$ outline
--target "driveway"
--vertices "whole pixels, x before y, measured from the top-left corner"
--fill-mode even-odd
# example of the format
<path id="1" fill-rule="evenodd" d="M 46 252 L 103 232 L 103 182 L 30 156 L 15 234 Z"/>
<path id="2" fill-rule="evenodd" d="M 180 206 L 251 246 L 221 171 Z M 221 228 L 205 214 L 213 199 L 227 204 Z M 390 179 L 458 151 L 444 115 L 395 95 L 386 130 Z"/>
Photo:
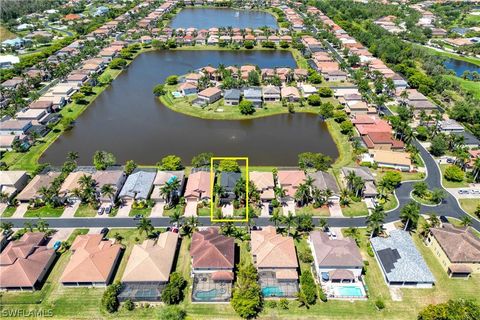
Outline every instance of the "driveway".
<path id="1" fill-rule="evenodd" d="M 52 248 L 56 241 L 65 241 L 69 238 L 72 233 L 74 229 L 75 228 L 64 228 L 60 229 L 56 229 L 58 230 L 52 235 L 50 240 L 47 245 L 47 248 Z"/>
<path id="2" fill-rule="evenodd" d="M 156 202 L 151 211 L 150 217 L 162 217 L 163 215 L 165 204 L 164 202 Z"/>
<path id="3" fill-rule="evenodd" d="M 234 209 L 233 204 L 227 204 L 223 206 L 222 207 L 222 212 L 223 216 L 228 217 L 232 217 L 234 212 Z"/>
<path id="4" fill-rule="evenodd" d="M 185 217 L 197 216 L 197 208 L 198 202 L 196 201 L 187 201 L 184 214 Z"/>
<path id="5" fill-rule="evenodd" d="M 80 201 L 74 201 L 73 204 L 66 206 L 66 207 L 61 217 L 64 218 L 73 218 L 75 213 L 79 207 L 81 203 Z"/>
<path id="6" fill-rule="evenodd" d="M 333 203 L 328 206 L 331 218 L 332 217 L 343 217 L 343 215 L 341 207 L 339 203 Z"/>
<path id="7" fill-rule="evenodd" d="M 282 205 L 283 213 L 284 215 L 288 215 L 289 211 L 290 212 L 294 215 L 295 215 L 295 201 L 293 200 L 289 200 L 291 201 L 285 201 L 287 202 Z"/>
<path id="8" fill-rule="evenodd" d="M 129 217 L 129 213 L 131 209 L 132 203 L 133 205 L 133 200 L 129 200 L 125 202 L 123 206 L 120 207 L 117 213 L 116 217 Z"/>
<path id="9" fill-rule="evenodd" d="M 22 218 L 28 209 L 28 203 L 21 203 L 17 208 L 12 217 L 17 218 Z"/>
<path id="10" fill-rule="evenodd" d="M 3 213 L 7 207 L 7 204 L 5 203 L 0 203 L 0 215 L 3 214 Z"/>
<path id="11" fill-rule="evenodd" d="M 262 205 L 261 213 L 261 217 L 269 217 L 269 203 L 267 202 L 263 202 Z"/>

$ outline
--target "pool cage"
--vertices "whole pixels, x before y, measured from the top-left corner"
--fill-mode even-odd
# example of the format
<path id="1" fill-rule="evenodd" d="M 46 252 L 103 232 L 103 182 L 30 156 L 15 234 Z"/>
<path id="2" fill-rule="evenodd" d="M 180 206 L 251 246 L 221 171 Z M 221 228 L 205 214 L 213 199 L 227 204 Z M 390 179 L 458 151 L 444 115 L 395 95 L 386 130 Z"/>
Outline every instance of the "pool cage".
<path id="1" fill-rule="evenodd" d="M 275 272 L 271 271 L 261 271 L 258 273 L 259 277 L 259 282 L 261 286 L 263 296 L 267 298 L 271 297 L 290 298 L 296 297 L 299 289 L 298 281 L 293 279 L 283 280 L 277 279 Z"/>
<path id="2" fill-rule="evenodd" d="M 230 300 L 232 292 L 232 281 L 225 281 L 213 280 L 211 273 L 206 273 L 204 274 L 195 274 L 193 281 L 192 301 L 197 302 L 226 302 Z"/>
<path id="3" fill-rule="evenodd" d="M 161 294 L 166 284 L 160 285 L 158 283 L 152 284 L 146 284 L 144 283 L 140 284 L 124 284 L 122 287 L 120 292 L 118 296 L 119 301 L 124 302 L 122 301 L 130 300 L 134 302 L 137 301 L 144 301 L 157 302 L 161 301 Z"/>

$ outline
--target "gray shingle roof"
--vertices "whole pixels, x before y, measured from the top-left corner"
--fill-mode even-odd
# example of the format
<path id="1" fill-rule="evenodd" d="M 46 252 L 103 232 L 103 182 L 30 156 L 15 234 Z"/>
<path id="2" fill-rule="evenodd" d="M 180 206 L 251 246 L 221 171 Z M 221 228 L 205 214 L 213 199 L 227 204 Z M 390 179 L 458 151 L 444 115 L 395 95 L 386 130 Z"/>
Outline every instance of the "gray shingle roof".
<path id="1" fill-rule="evenodd" d="M 435 279 L 423 258 L 413 242 L 408 232 L 401 230 L 392 230 L 388 238 L 376 237 L 371 239 L 372 247 L 376 254 L 379 262 L 388 282 L 407 282 L 434 283 Z"/>
<path id="2" fill-rule="evenodd" d="M 307 174 L 313 179 L 314 179 L 313 185 L 317 187 L 319 190 L 323 190 L 330 189 L 334 194 L 338 194 L 339 193 L 339 189 L 337 185 L 334 177 L 330 174 L 325 172 L 319 171 L 316 172 Z"/>
<path id="3" fill-rule="evenodd" d="M 156 174 L 156 170 L 152 171 L 148 171 L 143 169 L 141 170 L 136 169 L 127 179 L 118 197 L 129 197 L 137 199 L 147 199 L 151 191 Z"/>
<path id="4" fill-rule="evenodd" d="M 239 100 L 240 98 L 240 90 L 236 89 L 228 89 L 230 90 L 225 90 L 224 95 L 224 99 Z"/>

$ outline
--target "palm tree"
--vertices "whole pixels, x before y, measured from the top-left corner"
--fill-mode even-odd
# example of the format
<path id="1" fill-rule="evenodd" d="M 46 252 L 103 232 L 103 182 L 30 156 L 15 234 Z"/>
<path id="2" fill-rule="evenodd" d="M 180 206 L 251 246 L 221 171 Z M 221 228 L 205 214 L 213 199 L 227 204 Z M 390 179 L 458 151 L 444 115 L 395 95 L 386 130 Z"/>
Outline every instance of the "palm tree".
<path id="1" fill-rule="evenodd" d="M 405 227 L 404 226 L 404 230 L 407 230 L 411 221 L 412 225 L 411 227 L 416 227 L 418 221 L 420 216 L 420 206 L 418 203 L 411 201 L 401 209 L 401 212 L 400 217 L 404 223 Z"/>
<path id="2" fill-rule="evenodd" d="M 142 218 L 137 225 L 137 230 L 138 230 L 140 235 L 142 235 L 144 231 L 147 235 L 154 230 L 151 220 L 145 217 L 142 217 Z"/>
<path id="3" fill-rule="evenodd" d="M 182 227 L 182 234 L 186 236 L 190 237 L 196 229 L 198 225 L 198 218 L 193 216 L 191 216 L 184 221 L 184 225 Z"/>
<path id="4" fill-rule="evenodd" d="M 459 220 L 461 221 L 460 224 L 465 227 L 467 227 L 471 225 L 472 223 L 472 218 L 468 216 L 464 215 L 466 216 L 464 216 Z"/>
<path id="5" fill-rule="evenodd" d="M 71 152 L 68 152 L 67 156 L 67 160 L 72 161 L 72 162 L 78 159 L 79 158 L 79 154 L 78 152 L 74 152 L 70 151 Z"/>
<path id="6" fill-rule="evenodd" d="M 435 213 L 431 213 L 433 214 L 430 214 L 428 220 L 431 227 L 436 227 L 440 225 L 440 221 L 438 217 Z"/>
<path id="7" fill-rule="evenodd" d="M 180 228 L 180 224 L 179 224 L 182 218 L 182 214 L 181 214 L 180 210 L 174 210 L 174 211 L 170 217 L 170 223 L 176 225 L 178 225 Z"/>
<path id="8" fill-rule="evenodd" d="M 48 230 L 49 226 L 49 224 L 45 221 L 43 219 L 39 218 L 36 224 L 37 228 L 40 232 L 46 232 Z"/>
<path id="9" fill-rule="evenodd" d="M 11 230 L 13 228 L 13 224 L 9 222 L 2 222 L 0 225 L 0 229 L 2 229 L 4 234 L 8 234 Z"/>
<path id="10" fill-rule="evenodd" d="M 115 190 L 112 185 L 108 184 L 106 184 L 101 187 L 101 194 L 104 196 L 109 198 L 112 203 L 113 201 L 113 197 L 115 194 Z"/>
<path id="11" fill-rule="evenodd" d="M 305 184 L 301 183 L 298 187 L 295 193 L 295 197 L 296 201 L 300 203 L 301 205 L 302 206 L 309 202 L 310 198 L 310 188 Z"/>
<path id="12" fill-rule="evenodd" d="M 282 217 L 282 223 L 286 225 L 287 229 L 287 235 L 290 236 L 290 230 L 292 226 L 295 222 L 296 220 L 294 215 L 289 211 L 287 215 Z"/>
<path id="13" fill-rule="evenodd" d="M 273 214 L 272 215 L 269 220 L 269 221 L 273 223 L 276 229 L 278 229 L 278 226 L 279 224 L 282 220 L 282 218 L 279 213 L 278 210 L 274 210 Z"/>
<path id="14" fill-rule="evenodd" d="M 358 229 L 359 228 L 354 227 L 350 227 L 345 230 L 345 235 L 346 235 L 352 238 L 356 241 L 356 242 L 358 246 L 359 241 L 359 237 L 360 233 Z"/>
<path id="15" fill-rule="evenodd" d="M 367 223 L 367 227 L 369 227 L 371 231 L 371 237 L 372 237 L 378 234 L 382 231 L 385 217 L 384 207 L 380 205 L 376 205 L 373 209 L 371 214 L 366 218 Z"/>
<path id="16" fill-rule="evenodd" d="M 5 192 L 1 191 L 0 194 L 0 203 L 7 203 L 9 199 L 9 194 L 8 194 Z"/>

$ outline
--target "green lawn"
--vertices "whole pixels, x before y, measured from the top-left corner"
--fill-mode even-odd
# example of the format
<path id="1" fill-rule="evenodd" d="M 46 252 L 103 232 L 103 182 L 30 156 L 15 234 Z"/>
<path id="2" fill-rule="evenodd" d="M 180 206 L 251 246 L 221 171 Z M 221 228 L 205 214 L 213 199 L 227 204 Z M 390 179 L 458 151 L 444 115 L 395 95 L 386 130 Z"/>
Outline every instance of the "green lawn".
<path id="1" fill-rule="evenodd" d="M 465 227 L 462 224 L 461 220 L 455 219 L 457 218 L 448 217 L 448 222 L 457 227 Z M 480 232 L 473 228 L 470 229 L 472 229 L 474 234 L 476 234 L 480 239 Z"/>
<path id="2" fill-rule="evenodd" d="M 89 205 L 87 204 L 81 204 L 77 210 L 74 215 L 76 217 L 95 217 L 97 214 L 97 210 L 96 210 Z"/>
<path id="3" fill-rule="evenodd" d="M 460 204 L 463 209 L 464 210 L 468 213 L 474 216 L 475 212 L 480 205 L 480 200 L 476 199 L 459 199 Z"/>
<path id="4" fill-rule="evenodd" d="M 364 201 L 361 201 L 357 202 L 351 202 L 348 206 L 342 207 L 342 212 L 344 216 L 349 217 L 363 216 L 368 215 L 368 209 L 365 202 Z"/>
<path id="5" fill-rule="evenodd" d="M 310 204 L 304 207 L 296 208 L 295 212 L 297 215 L 300 214 L 309 214 L 313 216 L 330 216 L 330 213 L 328 207 L 313 208 L 313 205 Z"/>
<path id="6" fill-rule="evenodd" d="M 0 26 L 0 41 L 4 41 L 8 39 L 12 39 L 17 37 L 17 35 L 6 28 L 5 26 L 1 25 Z"/>
<path id="7" fill-rule="evenodd" d="M 337 147 L 339 155 L 333 164 L 332 169 L 333 173 L 337 180 L 337 184 L 339 183 L 338 178 L 339 173 L 341 168 L 354 165 L 355 161 L 355 157 L 352 146 L 347 136 L 342 134 L 340 130 L 340 125 L 332 119 L 327 119 L 326 122 L 330 134 Z"/>
<path id="8" fill-rule="evenodd" d="M 130 217 L 135 217 L 133 216 L 140 215 L 146 217 L 150 216 L 150 214 L 152 210 L 153 209 L 148 207 L 146 208 L 141 208 L 143 209 L 138 208 L 134 209 L 133 207 L 130 211 L 129 214 Z"/>
<path id="9" fill-rule="evenodd" d="M 403 181 L 420 180 L 424 179 L 425 175 L 424 173 L 420 172 L 403 172 L 397 171 L 400 173 L 402 180 Z M 392 170 L 391 170 L 379 168 L 375 170 L 372 169 L 371 171 L 376 174 L 375 178 L 377 182 L 381 180 L 385 174 L 385 173 L 389 171 L 394 171 Z"/>
<path id="10" fill-rule="evenodd" d="M 54 208 L 50 208 L 46 206 L 35 209 L 28 209 L 25 214 L 24 217 L 60 217 L 63 213 L 65 208 L 64 207 Z"/>
<path id="11" fill-rule="evenodd" d="M 468 80 L 465 80 L 459 77 L 452 75 L 444 75 L 444 77 L 451 80 L 453 79 L 459 82 L 462 89 L 470 93 L 475 97 L 480 100 L 480 83 Z"/>
<path id="12" fill-rule="evenodd" d="M 444 176 L 446 168 L 450 165 L 448 164 L 439 164 L 442 175 L 442 183 L 445 188 L 456 188 L 467 187 L 470 185 L 465 180 L 461 182 L 448 181 Z"/>
<path id="13" fill-rule="evenodd" d="M 385 203 L 381 203 L 383 206 L 385 211 L 387 211 L 392 210 L 396 208 L 398 204 L 398 200 L 397 199 L 393 194 L 389 194 L 387 200 L 386 199 Z"/>
<path id="14" fill-rule="evenodd" d="M 15 212 L 17 208 L 16 206 L 8 206 L 1 215 L 1 217 L 8 218 L 8 217 L 12 217 Z"/>

